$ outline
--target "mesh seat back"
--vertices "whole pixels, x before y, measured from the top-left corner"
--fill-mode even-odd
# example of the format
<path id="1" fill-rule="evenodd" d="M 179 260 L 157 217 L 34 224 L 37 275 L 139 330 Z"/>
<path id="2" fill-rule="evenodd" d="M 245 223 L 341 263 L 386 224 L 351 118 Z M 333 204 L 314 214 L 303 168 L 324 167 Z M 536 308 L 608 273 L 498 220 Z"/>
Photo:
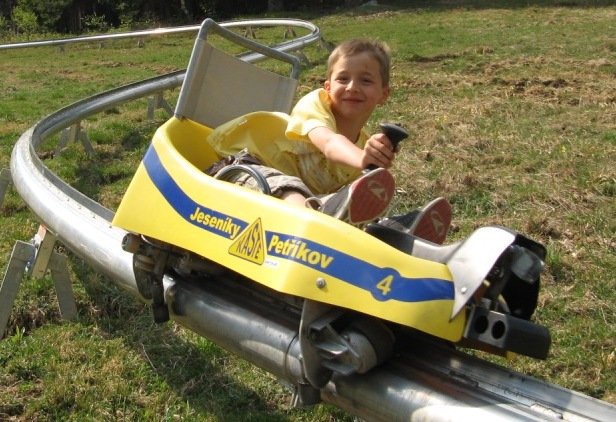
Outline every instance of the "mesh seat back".
<path id="1" fill-rule="evenodd" d="M 214 128 L 236 117 L 255 111 L 279 111 L 288 113 L 291 109 L 297 86 L 297 75 L 299 71 L 299 60 L 295 57 L 245 38 L 230 31 L 207 19 L 203 24 L 194 46 L 175 111 L 176 117 L 190 119 L 209 127 Z M 212 46 L 207 39 L 207 31 L 212 29 L 224 37 L 262 55 L 285 61 L 293 65 L 290 77 L 265 70 Z"/>

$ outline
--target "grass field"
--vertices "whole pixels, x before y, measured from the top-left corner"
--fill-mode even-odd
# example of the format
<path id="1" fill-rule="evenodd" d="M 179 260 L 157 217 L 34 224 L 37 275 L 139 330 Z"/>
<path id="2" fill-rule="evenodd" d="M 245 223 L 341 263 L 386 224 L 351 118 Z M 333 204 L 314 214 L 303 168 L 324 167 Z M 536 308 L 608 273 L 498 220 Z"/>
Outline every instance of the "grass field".
<path id="1" fill-rule="evenodd" d="M 400 122 L 412 132 L 393 168 L 400 188 L 396 205 L 398 211 L 412 208 L 438 196 L 447 196 L 454 206 L 454 221 L 449 240 L 461 240 L 477 227 L 494 224 L 511 227 L 547 245 L 548 255 L 536 320 L 551 329 L 553 346 L 547 361 L 519 358 L 513 361 L 496 360 L 499 364 L 616 404 L 616 90 L 616 6 L 601 1 L 554 2 L 408 2 L 398 1 L 394 7 L 361 8 L 320 15 L 297 15 L 318 24 L 326 41 L 334 44 L 354 36 L 377 37 L 389 43 L 393 51 L 392 96 L 388 104 L 378 109 L 371 125 L 383 120 Z M 61 321 L 51 279 L 24 280 L 11 316 L 5 340 L 0 341 L 0 420 L 298 420 L 313 421 L 352 420 L 352 416 L 326 405 L 304 410 L 289 408 L 290 392 L 267 374 L 225 352 L 210 342 L 173 324 L 155 326 L 147 309 L 66 250 L 79 312 L 77 322 Z M 12 146 L 20 135 L 40 118 L 72 102 L 116 86 L 186 67 L 194 34 L 148 39 L 142 49 L 131 41 L 52 48 L 0 51 L 0 168 L 8 168 Z M 96 158 L 87 157 L 80 144 L 71 144 L 61 155 L 54 154 L 57 136 L 40 149 L 47 165 L 74 186 L 111 209 L 115 209 L 156 127 L 168 117 L 159 109 L 153 121 L 146 118 L 146 101 L 141 100 L 90 118 L 83 124 L 97 153 Z M 40 224 L 13 190 L 9 191 L 0 210 L 0 269 L 4 273 L 14 241 L 31 239 Z M 315 45 L 304 50 L 310 64 L 304 69 L 298 96 L 322 84 L 327 51 Z M 258 32 L 259 39 L 282 41 L 282 32 Z M 168 92 L 165 97 L 172 105 L 178 92 Z"/>

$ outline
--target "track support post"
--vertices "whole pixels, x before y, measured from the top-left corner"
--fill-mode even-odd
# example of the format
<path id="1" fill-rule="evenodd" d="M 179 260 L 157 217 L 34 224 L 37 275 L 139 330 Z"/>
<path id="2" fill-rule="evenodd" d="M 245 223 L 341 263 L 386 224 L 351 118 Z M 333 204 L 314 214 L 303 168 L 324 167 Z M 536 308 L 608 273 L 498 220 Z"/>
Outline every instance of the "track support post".
<path id="1" fill-rule="evenodd" d="M 78 121 L 71 126 L 63 130 L 60 136 L 60 139 L 57 147 L 55 153 L 59 154 L 63 148 L 64 149 L 69 142 L 73 142 L 80 141 L 82 144 L 88 155 L 93 156 L 95 155 L 95 151 L 88 137 L 86 132 L 82 129 L 81 122 L 82 121 Z"/>
<path id="2" fill-rule="evenodd" d="M 44 276 L 47 270 L 50 271 L 58 299 L 60 312 L 63 319 L 72 320 L 77 317 L 77 310 L 67 265 L 65 257 L 53 250 L 57 237 L 49 232 L 41 225 L 38 232 L 30 242 L 16 241 L 0 288 L 0 339 L 3 338 L 11 311 L 24 273 L 33 278 L 39 278 Z"/>
<path id="3" fill-rule="evenodd" d="M 162 92 L 158 92 L 148 99 L 147 118 L 152 121 L 154 117 L 154 111 L 157 109 L 164 109 L 169 116 L 173 116 L 173 111 L 170 106 L 164 98 Z"/>
<path id="4" fill-rule="evenodd" d="M 4 168 L 0 170 L 0 207 L 2 206 L 5 196 L 9 186 L 10 185 L 12 180 L 10 171 L 8 168 Z"/>

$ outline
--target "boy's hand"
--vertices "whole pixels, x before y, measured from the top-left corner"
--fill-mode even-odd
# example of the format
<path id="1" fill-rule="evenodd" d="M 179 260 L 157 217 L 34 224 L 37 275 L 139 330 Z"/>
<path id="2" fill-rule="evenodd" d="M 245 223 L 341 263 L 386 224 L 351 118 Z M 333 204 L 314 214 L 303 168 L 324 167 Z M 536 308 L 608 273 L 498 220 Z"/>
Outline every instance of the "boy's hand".
<path id="1" fill-rule="evenodd" d="M 390 168 L 395 157 L 395 153 L 391 142 L 387 136 L 382 133 L 378 133 L 371 136 L 366 143 L 363 151 L 362 160 L 362 168 L 367 168 L 372 165 L 385 168 Z"/>

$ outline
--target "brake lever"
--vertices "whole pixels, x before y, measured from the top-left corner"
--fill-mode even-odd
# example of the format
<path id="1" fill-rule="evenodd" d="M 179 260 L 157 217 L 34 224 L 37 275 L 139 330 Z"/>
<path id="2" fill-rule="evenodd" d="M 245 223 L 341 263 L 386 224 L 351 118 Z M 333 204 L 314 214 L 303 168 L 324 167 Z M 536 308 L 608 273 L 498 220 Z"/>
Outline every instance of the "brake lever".
<path id="1" fill-rule="evenodd" d="M 386 135 L 392 144 L 394 151 L 397 151 L 400 142 L 405 139 L 409 136 L 408 132 L 400 126 L 393 123 L 380 123 L 379 126 L 382 133 Z M 376 165 L 370 165 L 365 169 L 372 170 L 378 168 Z"/>
<path id="2" fill-rule="evenodd" d="M 405 139 L 409 136 L 408 132 L 400 126 L 392 123 L 382 123 L 379 125 L 381 132 L 387 136 L 391 142 L 393 147 L 394 147 L 394 151 L 397 151 L 399 143 L 400 142 Z"/>

